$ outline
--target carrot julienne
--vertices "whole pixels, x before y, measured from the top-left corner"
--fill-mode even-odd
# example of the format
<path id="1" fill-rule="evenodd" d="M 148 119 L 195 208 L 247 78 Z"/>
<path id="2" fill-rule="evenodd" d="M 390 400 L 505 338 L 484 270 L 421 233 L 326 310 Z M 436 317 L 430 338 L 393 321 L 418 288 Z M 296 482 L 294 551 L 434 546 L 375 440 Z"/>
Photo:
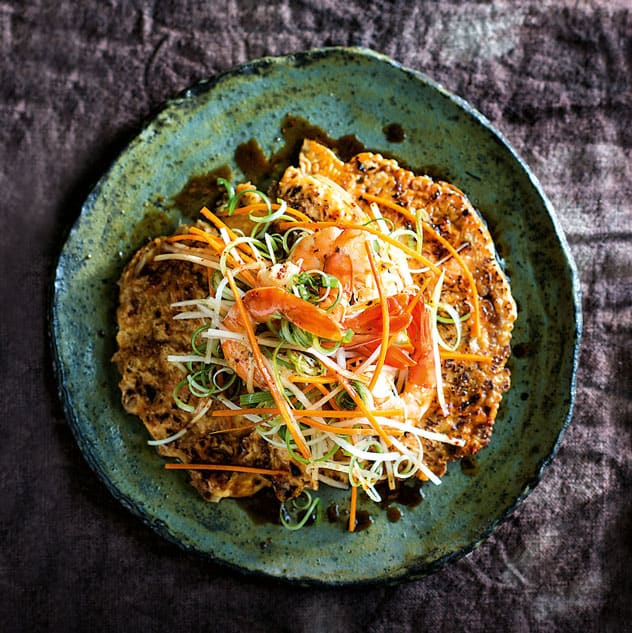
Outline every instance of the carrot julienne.
<path id="1" fill-rule="evenodd" d="M 310 418 L 303 418 L 299 417 L 305 425 L 328 433 L 332 433 L 340 435 L 348 435 L 352 436 L 357 435 L 375 435 L 375 429 L 367 427 L 343 427 L 322 423 Z M 391 431 L 391 433 L 399 435 L 403 434 L 403 431 L 397 430 Z"/>
<path id="2" fill-rule="evenodd" d="M 354 532 L 356 528 L 357 497 L 357 486 L 351 486 L 351 494 L 350 507 L 348 532 Z"/>
<path id="3" fill-rule="evenodd" d="M 426 232 L 443 246 L 454 258 L 458 262 L 464 273 L 470 286 L 472 295 L 474 318 L 474 334 L 477 338 L 480 334 L 480 311 L 478 290 L 472 273 L 458 251 L 444 238 L 425 222 L 421 223 Z M 362 197 L 397 211 L 409 220 L 415 224 L 417 218 L 409 210 L 389 199 L 362 192 Z"/>
<path id="4" fill-rule="evenodd" d="M 229 471 L 274 476 L 285 476 L 290 474 L 288 471 L 236 465 L 222 464 L 204 464 L 182 463 L 166 463 L 164 469 L 171 470 L 192 470 Z"/>
<path id="5" fill-rule="evenodd" d="M 256 203 L 236 208 L 231 215 L 242 215 L 249 214 L 255 211 L 265 211 L 270 209 L 277 210 L 281 208 L 281 205 L 277 203 L 271 203 L 269 207 L 266 203 Z M 288 215 L 292 215 L 302 221 L 310 222 L 311 220 L 308 216 L 297 210 L 286 206 L 285 211 Z M 229 215 L 225 214 L 219 213 L 216 215 Z"/>
<path id="6" fill-rule="evenodd" d="M 212 431 L 207 432 L 210 435 L 216 435 L 220 434 L 233 432 L 237 432 L 254 429 L 257 425 L 253 423 L 236 427 L 232 427 L 223 429 L 219 429 Z"/>
<path id="7" fill-rule="evenodd" d="M 376 366 L 369 384 L 369 389 L 372 391 L 376 384 L 385 361 L 386 355 L 388 350 L 389 332 L 389 317 L 387 301 L 372 251 L 372 247 L 369 242 L 365 242 L 365 248 L 379 295 L 382 317 L 382 343 Z"/>
<path id="8" fill-rule="evenodd" d="M 373 414 L 367 408 L 352 386 L 349 383 L 346 378 L 340 375 L 340 381 L 345 390 L 349 395 L 356 405 L 364 414 L 366 416 L 377 433 L 385 442 L 388 447 L 392 444 L 391 438 L 389 436 L 384 430 Z"/>
<path id="9" fill-rule="evenodd" d="M 444 350 L 440 350 L 439 354 L 442 359 L 453 360 L 457 360 L 477 362 L 484 363 L 493 363 L 494 359 L 488 356 L 479 354 L 467 353 L 453 352 Z"/>
<path id="10" fill-rule="evenodd" d="M 232 240 L 236 240 L 239 236 L 227 225 L 217 216 L 208 209 L 208 208 L 204 207 L 199 212 L 207 219 L 219 230 L 224 229 Z M 253 257 L 256 259 L 257 255 L 253 247 L 249 244 L 249 249 Z M 242 245 L 239 243 L 238 248 L 243 251 Z"/>
<path id="11" fill-rule="evenodd" d="M 397 240 L 379 230 L 367 225 L 349 223 L 343 222 L 314 221 L 310 222 L 284 222 L 280 223 L 280 229 L 284 230 L 292 227 L 299 228 L 315 229 L 320 228 L 337 228 L 364 231 L 376 236 L 393 246 L 399 249 L 411 258 L 419 261 L 438 274 L 440 271 L 436 264 L 421 254 L 406 246 Z"/>
<path id="12" fill-rule="evenodd" d="M 227 271 L 226 278 L 235 298 L 235 302 L 241 315 L 243 321 L 243 325 L 250 343 L 254 359 L 261 373 L 266 381 L 269 390 L 300 452 L 305 459 L 309 459 L 311 454 L 298 425 L 293 418 L 286 401 L 280 392 L 273 375 L 268 366 L 259 346 L 256 336 L 234 280 L 230 271 Z"/>

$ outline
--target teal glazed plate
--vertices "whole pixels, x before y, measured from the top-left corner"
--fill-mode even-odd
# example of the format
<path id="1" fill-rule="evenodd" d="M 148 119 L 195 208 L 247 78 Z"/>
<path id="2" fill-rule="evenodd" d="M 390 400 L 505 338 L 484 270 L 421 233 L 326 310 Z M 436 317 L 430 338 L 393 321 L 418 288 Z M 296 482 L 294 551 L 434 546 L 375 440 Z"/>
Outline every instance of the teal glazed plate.
<path id="1" fill-rule="evenodd" d="M 157 532 L 180 546 L 241 571 L 307 584 L 339 584 L 389 582 L 421 577 L 470 552 L 496 529 L 536 485 L 555 453 L 571 416 L 581 325 L 579 289 L 575 267 L 557 219 L 536 179 L 504 139 L 479 112 L 420 73 L 405 68 L 381 55 L 365 49 L 329 48 L 251 62 L 195 86 L 168 102 L 119 156 L 88 197 L 60 255 L 54 282 L 51 332 L 60 393 L 70 425 L 87 461 L 118 500 Z M 239 502 L 205 503 L 188 483 L 186 473 L 164 470 L 165 461 L 147 443 L 148 436 L 140 421 L 122 410 L 117 371 L 110 359 L 115 349 L 117 280 L 126 262 L 147 237 L 171 232 L 181 218 L 172 201 L 192 177 L 229 165 L 236 180 L 242 175 L 235 161 L 235 148 L 254 138 L 268 157 L 282 147 L 281 123 L 289 113 L 321 128 L 333 139 L 353 134 L 365 147 L 395 155 L 414 170 L 428 167 L 463 190 L 488 223 L 505 264 L 520 312 L 513 337 L 512 386 L 502 402 L 491 444 L 477 455 L 477 474 L 466 473 L 459 463 L 451 464 L 441 486 L 425 485 L 423 502 L 411 510 L 402 506 L 402 519 L 390 523 L 385 512 L 367 500 L 359 506 L 372 514 L 375 523 L 366 530 L 348 534 L 343 522 L 324 521 L 294 533 L 272 523 L 256 523 Z M 346 491 L 322 490 L 323 508 L 335 501 L 346 509 L 349 495 Z"/>

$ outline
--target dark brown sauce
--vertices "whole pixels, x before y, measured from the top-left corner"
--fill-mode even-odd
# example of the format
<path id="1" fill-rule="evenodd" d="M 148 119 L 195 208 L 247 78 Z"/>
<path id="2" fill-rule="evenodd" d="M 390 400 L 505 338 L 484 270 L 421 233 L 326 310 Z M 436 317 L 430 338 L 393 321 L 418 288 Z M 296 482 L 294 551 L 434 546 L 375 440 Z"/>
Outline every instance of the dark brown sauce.
<path id="1" fill-rule="evenodd" d="M 372 515 L 368 512 L 363 510 L 359 510 L 356 514 L 356 519 L 355 532 L 360 531 L 370 528 L 374 523 L 374 519 Z"/>
<path id="2" fill-rule="evenodd" d="M 390 490 L 385 482 L 378 487 L 378 492 L 382 498 L 381 507 L 386 507 L 393 503 L 399 504 L 411 509 L 417 506 L 423 501 L 424 497 L 422 490 L 423 484 L 422 480 L 414 479 L 414 480 L 402 483 L 394 490 Z"/>
<path id="3" fill-rule="evenodd" d="M 416 480 L 400 484 L 395 490 L 389 490 L 385 483 L 378 486 L 378 491 L 383 501 L 375 505 L 385 510 L 388 521 L 397 522 L 403 517 L 401 506 L 412 509 L 419 505 L 423 500 L 424 496 L 422 490 L 423 482 Z M 271 489 L 264 489 L 251 497 L 236 499 L 237 503 L 246 511 L 255 524 L 280 524 L 280 514 L 282 506 Z M 338 503 L 333 502 L 326 508 L 325 515 L 330 523 L 342 522 L 346 524 L 349 516 L 349 509 L 341 509 Z M 373 514 L 365 510 L 358 510 L 356 516 L 356 523 L 355 532 L 367 529 L 373 525 L 375 520 Z M 315 512 L 306 523 L 306 527 L 317 521 Z M 394 507 L 396 503 L 399 507 Z"/>
<path id="4" fill-rule="evenodd" d="M 253 138 L 248 141 L 239 145 L 235 151 L 234 157 L 237 164 L 244 174 L 247 180 L 257 182 L 263 177 L 267 175 L 271 167 L 270 162 L 266 157 L 261 147 L 256 139 Z"/>
<path id="5" fill-rule="evenodd" d="M 332 502 L 327 509 L 327 512 L 326 512 L 329 522 L 334 523 L 340 519 L 341 515 L 340 509 L 338 503 Z"/>
<path id="6" fill-rule="evenodd" d="M 383 132 L 385 137 L 388 142 L 395 143 L 402 143 L 405 139 L 405 133 L 404 129 L 400 124 L 396 123 L 391 123 L 383 127 Z"/>
<path id="7" fill-rule="evenodd" d="M 460 461 L 461 471 L 465 474 L 469 476 L 476 476 L 480 470 L 480 466 L 477 460 L 472 456 L 464 456 Z"/>
<path id="8" fill-rule="evenodd" d="M 450 181 L 449 174 L 434 165 L 428 165 L 416 170 L 396 156 L 382 150 L 373 150 L 366 147 L 354 134 L 343 135 L 338 138 L 331 137 L 321 128 L 301 117 L 288 114 L 282 120 L 280 131 L 284 144 L 270 156 L 266 156 L 257 139 L 253 138 L 237 146 L 234 156 L 236 164 L 243 173 L 245 178 L 262 191 L 269 191 L 271 186 L 279 180 L 288 166 L 297 164 L 302 143 L 306 139 L 312 139 L 333 150 L 341 160 L 348 161 L 354 156 L 365 151 L 376 151 L 386 157 L 397 159 L 401 167 L 409 169 L 418 174 L 426 174 L 435 179 Z M 185 217 L 197 218 L 200 210 L 204 206 L 213 209 L 225 193 L 224 188 L 216 182 L 218 178 L 232 179 L 231 168 L 227 165 L 223 165 L 204 174 L 192 175 L 181 191 L 173 199 L 173 206 L 182 212 Z M 397 123 L 390 123 L 382 129 L 389 141 L 395 143 L 404 141 L 405 135 L 403 127 Z"/>
<path id="9" fill-rule="evenodd" d="M 386 510 L 387 519 L 391 522 L 397 522 L 402 518 L 403 514 L 401 509 L 392 504 L 397 504 L 412 509 L 420 504 L 424 498 L 422 490 L 423 483 L 419 480 L 415 480 L 399 484 L 395 490 L 390 490 L 385 482 L 378 487 L 378 491 L 382 499 L 380 506 Z"/>
<path id="10" fill-rule="evenodd" d="M 513 355 L 517 358 L 523 358 L 529 356 L 531 352 L 530 346 L 526 343 L 518 343 L 513 346 L 512 351 Z"/>
<path id="11" fill-rule="evenodd" d="M 236 499 L 237 504 L 246 511 L 253 522 L 258 525 L 269 524 L 280 524 L 280 503 L 271 489 L 267 488 L 250 497 Z"/>
<path id="12" fill-rule="evenodd" d="M 204 174 L 191 176 L 183 188 L 173 199 L 173 206 L 177 208 L 185 217 L 192 218 L 198 218 L 200 209 L 206 206 L 210 209 L 215 208 L 225 192 L 225 188 L 217 183 L 218 178 L 223 178 L 230 181 L 232 177 L 231 169 L 226 164 Z"/>
<path id="13" fill-rule="evenodd" d="M 267 159 L 257 139 L 253 138 L 237 147 L 235 154 L 235 161 L 247 179 L 262 189 L 266 189 L 274 181 L 279 179 L 288 166 L 297 164 L 302 143 L 306 139 L 315 140 L 334 150 L 342 160 L 347 160 L 366 149 L 355 135 L 345 135 L 335 139 L 327 135 L 322 129 L 312 124 L 304 118 L 287 114 L 283 119 L 280 132 L 285 142 L 283 146 Z"/>

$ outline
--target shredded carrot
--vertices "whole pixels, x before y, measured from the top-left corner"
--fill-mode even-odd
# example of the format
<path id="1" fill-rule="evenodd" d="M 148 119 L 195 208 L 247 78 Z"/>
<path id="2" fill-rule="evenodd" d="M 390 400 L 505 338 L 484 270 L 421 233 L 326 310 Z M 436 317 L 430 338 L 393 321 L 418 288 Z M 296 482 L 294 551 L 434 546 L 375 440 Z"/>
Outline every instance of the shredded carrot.
<path id="1" fill-rule="evenodd" d="M 307 383 L 317 390 L 324 396 L 328 396 L 331 393 L 324 384 L 320 383 Z M 331 404 L 335 405 L 335 402 Z M 337 408 L 339 407 L 334 407 Z"/>
<path id="2" fill-rule="evenodd" d="M 442 359 L 457 360 L 470 361 L 474 362 L 489 363 L 494 363 L 494 358 L 487 356 L 478 354 L 454 352 L 445 350 L 440 350 L 440 355 Z"/>
<path id="3" fill-rule="evenodd" d="M 305 459 L 310 459 L 311 454 L 298 425 L 294 419 L 287 403 L 280 391 L 269 367 L 268 366 L 259 346 L 255 333 L 232 275 L 230 271 L 227 271 L 226 275 L 228 283 L 233 293 L 236 305 L 240 313 L 247 336 L 249 340 L 253 356 L 262 375 L 263 375 L 269 390 L 277 406 L 282 417 L 296 444 L 298 449 Z"/>
<path id="4" fill-rule="evenodd" d="M 168 238 L 167 241 L 172 242 L 187 240 L 202 241 L 206 242 L 209 246 L 213 248 L 217 254 L 221 254 L 227 245 L 217 236 L 211 235 L 194 227 L 191 227 L 192 232 L 195 229 L 197 233 L 182 234 L 174 235 Z M 256 286 L 256 281 L 249 270 L 243 270 L 238 273 L 250 286 Z M 229 252 L 229 257 L 233 266 L 242 264 Z M 247 261 L 253 262 L 254 260 L 245 253 L 241 252 Z"/>
<path id="5" fill-rule="evenodd" d="M 389 437 L 373 414 L 369 411 L 362 400 L 350 384 L 346 378 L 341 375 L 339 377 L 340 383 L 359 409 L 364 413 L 375 430 L 385 442 L 387 446 L 391 446 L 392 443 Z"/>
<path id="6" fill-rule="evenodd" d="M 292 409 L 295 414 L 302 417 L 319 417 L 328 418 L 349 419 L 367 417 L 365 413 L 355 410 L 330 410 L 308 409 Z M 245 415 L 280 415 L 280 408 L 272 407 L 260 407 L 258 408 L 222 409 L 216 409 L 211 412 L 211 417 L 225 417 Z M 403 409 L 399 408 L 377 410 L 372 413 L 385 417 L 398 417 L 403 415 Z"/>
<path id="7" fill-rule="evenodd" d="M 239 207 L 234 210 L 232 215 L 239 215 L 248 214 L 255 211 L 264 210 L 268 210 L 268 205 L 265 203 L 256 203 L 240 207 Z M 286 211 L 288 215 L 292 215 L 303 221 L 309 222 L 310 218 L 298 210 L 286 206 Z M 269 207 L 273 210 L 278 210 L 282 205 L 273 202 Z M 222 217 L 230 217 L 227 212 L 221 213 Z"/>
<path id="8" fill-rule="evenodd" d="M 321 228 L 329 228 L 350 229 L 364 231 L 376 236 L 393 246 L 400 249 L 409 257 L 422 263 L 436 273 L 439 274 L 440 270 L 437 265 L 421 254 L 381 231 L 370 226 L 364 225 L 341 222 L 283 222 L 279 224 L 280 231 L 286 230 L 292 227 L 312 229 Z"/>
<path id="9" fill-rule="evenodd" d="M 177 463 L 169 463 L 164 465 L 167 470 L 205 470 L 230 471 L 256 474 L 274 476 L 280 475 L 283 476 L 291 474 L 287 471 L 261 468 L 247 466 L 220 464 L 199 464 Z"/>
<path id="10" fill-rule="evenodd" d="M 388 306 L 385 294 L 374 257 L 372 253 L 372 245 L 365 241 L 365 247 L 378 292 L 381 307 L 382 319 L 382 328 L 381 347 L 376 364 L 369 386 L 369 390 L 373 390 L 376 384 L 385 361 L 388 349 L 390 328 Z"/>
<path id="11" fill-rule="evenodd" d="M 351 494 L 350 507 L 348 532 L 354 532 L 356 527 L 357 496 L 357 486 L 351 486 Z"/>
<path id="12" fill-rule="evenodd" d="M 313 428 L 338 435 L 374 435 L 376 431 L 372 428 L 366 427 L 343 427 L 322 423 L 317 421 L 312 418 L 299 418 L 304 424 Z M 406 432 L 399 430 L 392 430 L 392 434 L 401 435 Z"/>
<path id="13" fill-rule="evenodd" d="M 217 236 L 209 233 L 196 227 L 190 227 L 190 233 L 197 236 L 201 239 L 205 241 L 211 245 L 216 247 L 219 243 L 223 248 L 224 244 L 223 241 Z"/>
<path id="14" fill-rule="evenodd" d="M 184 234 L 178 234 L 167 237 L 166 240 L 168 242 L 174 242 L 186 240 L 190 240 L 199 242 L 200 241 L 204 241 L 207 243 L 212 245 L 210 239 L 190 233 Z M 208 236 L 209 238 L 212 236 Z"/>
<path id="15" fill-rule="evenodd" d="M 204 207 L 199 211 L 204 217 L 214 224 L 217 229 L 225 229 L 232 241 L 239 237 L 232 229 L 206 207 Z M 257 255 L 253 246 L 248 243 L 248 247 L 252 255 L 252 258 L 257 259 Z M 240 251 L 245 252 L 245 248 L 246 244 L 238 244 L 237 247 Z"/>
<path id="16" fill-rule="evenodd" d="M 479 297 L 474 278 L 469 268 L 457 250 L 444 238 L 425 222 L 422 222 L 423 229 L 449 252 L 459 264 L 464 272 L 470 286 L 473 300 L 474 332 L 475 337 L 480 336 L 480 318 Z M 399 212 L 411 222 L 416 223 L 417 219 L 414 214 L 404 207 L 388 199 L 370 194 L 366 193 L 362 193 L 362 197 L 370 201 L 376 202 Z"/>

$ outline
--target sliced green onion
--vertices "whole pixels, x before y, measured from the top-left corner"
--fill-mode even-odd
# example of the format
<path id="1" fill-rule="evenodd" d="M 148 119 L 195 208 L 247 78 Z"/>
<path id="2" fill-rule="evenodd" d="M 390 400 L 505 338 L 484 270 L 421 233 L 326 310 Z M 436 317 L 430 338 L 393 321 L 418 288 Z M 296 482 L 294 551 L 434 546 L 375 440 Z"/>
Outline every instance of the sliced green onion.
<path id="1" fill-rule="evenodd" d="M 439 302 L 434 314 L 437 322 L 453 325 L 456 332 L 456 337 L 455 342 L 451 345 L 445 341 L 438 330 L 436 330 L 438 344 L 443 348 L 449 351 L 456 351 L 460 345 L 462 336 L 462 329 L 461 327 L 462 319 L 454 307 L 444 302 Z M 448 314 L 448 318 L 439 316 L 439 310 L 442 310 Z"/>
<path id="2" fill-rule="evenodd" d="M 351 387 L 363 402 L 365 404 L 370 406 L 370 393 L 368 388 L 364 383 L 357 381 L 351 381 Z M 342 409 L 350 410 L 354 410 L 357 408 L 356 404 L 349 394 L 345 391 L 343 391 L 337 395 L 335 399 L 336 404 Z"/>
<path id="3" fill-rule="evenodd" d="M 298 530 L 304 527 L 311 518 L 318 523 L 320 516 L 319 509 L 321 500 L 317 497 L 312 498 L 311 494 L 306 490 L 304 490 L 298 498 L 285 503 L 281 504 L 279 514 L 281 524 L 288 530 Z M 306 497 L 304 502 L 299 501 L 300 497 Z"/>
<path id="4" fill-rule="evenodd" d="M 235 189 L 233 185 L 226 179 L 222 178 L 218 178 L 217 183 L 222 186 L 224 186 L 227 192 L 229 199 L 233 197 L 235 194 Z"/>
<path id="5" fill-rule="evenodd" d="M 288 360 L 292 363 L 293 368 L 299 375 L 309 377 L 324 375 L 324 369 L 321 363 L 313 357 L 293 350 L 288 350 L 287 355 Z"/>
<path id="6" fill-rule="evenodd" d="M 328 461 L 332 459 L 339 449 L 338 445 L 334 443 L 332 447 L 327 453 L 320 457 L 314 460 L 316 462 L 321 462 Z"/>
<path id="7" fill-rule="evenodd" d="M 274 402 L 272 396 L 269 392 L 265 391 L 254 391 L 256 392 L 241 394 L 240 397 L 240 406 L 246 408 L 254 406 L 264 405 L 268 405 Z"/>
<path id="8" fill-rule="evenodd" d="M 382 216 L 370 219 L 363 224 L 363 226 L 368 226 L 374 223 L 376 223 L 379 225 L 380 222 L 386 222 L 389 226 L 389 232 L 393 230 L 395 226 L 394 221 L 389 218 Z"/>
<path id="9" fill-rule="evenodd" d="M 185 411 L 191 413 L 195 411 L 195 407 L 186 403 L 179 398 L 179 393 L 184 387 L 188 385 L 188 380 L 186 378 L 177 384 L 173 391 L 172 396 L 176 404 L 180 409 Z"/>
<path id="10" fill-rule="evenodd" d="M 199 335 L 209 327 L 206 325 L 202 325 L 196 329 L 193 333 L 191 337 L 191 346 L 194 352 L 202 356 L 206 355 L 206 345 L 202 348 L 198 347 L 196 341 Z"/>
<path id="11" fill-rule="evenodd" d="M 439 323 L 446 324 L 452 324 L 456 321 L 451 317 L 444 317 L 439 314 L 438 313 L 436 319 Z M 462 323 L 467 321 L 470 316 L 469 312 L 459 317 L 459 321 Z M 443 304 L 440 304 L 440 307 L 443 308 Z"/>
<path id="12" fill-rule="evenodd" d="M 258 190 L 253 188 L 254 189 L 246 189 L 239 192 L 233 194 L 228 201 L 227 210 L 229 216 L 233 215 L 237 207 L 238 202 L 241 197 L 247 193 L 251 193 L 257 195 L 263 200 L 266 205 L 268 209 L 268 213 L 272 212 L 271 211 L 271 204 L 270 200 L 267 195 L 262 192 Z"/>

